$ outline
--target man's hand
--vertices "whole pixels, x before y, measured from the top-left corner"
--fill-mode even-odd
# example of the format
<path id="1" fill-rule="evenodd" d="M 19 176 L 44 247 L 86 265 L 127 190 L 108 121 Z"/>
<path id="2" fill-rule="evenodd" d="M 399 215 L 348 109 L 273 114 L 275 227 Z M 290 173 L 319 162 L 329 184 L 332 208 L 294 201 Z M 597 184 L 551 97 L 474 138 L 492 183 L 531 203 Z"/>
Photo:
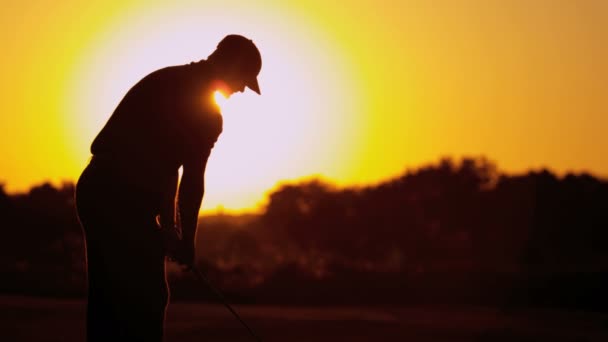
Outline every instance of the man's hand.
<path id="1" fill-rule="evenodd" d="M 163 230 L 166 253 L 170 260 L 176 262 L 185 267 L 190 268 L 194 267 L 195 257 L 195 249 L 194 242 L 184 238 L 182 236 L 177 228 L 162 229 Z"/>
<path id="2" fill-rule="evenodd" d="M 194 268 L 195 256 L 195 248 L 193 242 L 186 241 L 182 239 L 175 245 L 173 249 L 169 249 L 167 254 L 171 260 L 176 262 L 181 265 L 186 267 L 188 269 Z"/>

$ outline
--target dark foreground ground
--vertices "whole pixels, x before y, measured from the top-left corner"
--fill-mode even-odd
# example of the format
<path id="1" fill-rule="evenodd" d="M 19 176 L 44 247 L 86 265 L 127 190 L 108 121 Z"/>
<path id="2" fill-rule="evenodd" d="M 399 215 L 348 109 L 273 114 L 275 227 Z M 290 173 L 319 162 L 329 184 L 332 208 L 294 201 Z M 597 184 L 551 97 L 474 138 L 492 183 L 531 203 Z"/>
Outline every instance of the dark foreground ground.
<path id="1" fill-rule="evenodd" d="M 242 316 L 265 341 L 407 341 L 411 342 L 434 341 L 578 341 L 608 341 L 608 315 L 570 311 L 525 309 L 508 311 L 489 308 L 400 307 L 396 308 L 348 307 L 291 307 L 269 306 L 236 306 Z M 0 341 L 21 341 L 60 342 L 83 341 L 85 303 L 81 300 L 65 300 L 8 296 L 0 296 Z M 167 320 L 167 342 L 212 341 L 251 341 L 246 332 L 232 316 L 221 306 L 193 303 L 172 303 L 169 309 Z"/>

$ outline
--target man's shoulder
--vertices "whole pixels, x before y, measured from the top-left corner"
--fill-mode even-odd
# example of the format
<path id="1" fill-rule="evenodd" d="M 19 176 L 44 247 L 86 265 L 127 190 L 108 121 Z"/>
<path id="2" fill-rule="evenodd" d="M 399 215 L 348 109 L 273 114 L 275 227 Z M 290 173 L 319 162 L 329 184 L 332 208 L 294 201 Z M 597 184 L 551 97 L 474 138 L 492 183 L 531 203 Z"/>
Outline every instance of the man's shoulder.
<path id="1" fill-rule="evenodd" d="M 211 70 L 210 65 L 205 61 L 201 61 L 197 62 L 193 62 L 186 64 L 169 66 L 153 71 L 144 78 L 153 77 L 165 77 L 178 76 L 191 77 L 195 75 L 199 78 L 205 78 L 205 75 L 211 75 Z"/>
<path id="2" fill-rule="evenodd" d="M 182 78 L 187 76 L 188 72 L 188 65 L 178 65 L 174 66 L 170 66 L 159 69 L 152 72 L 147 75 L 141 79 L 139 83 L 147 83 L 163 81 L 167 81 L 171 79 L 177 79 Z"/>

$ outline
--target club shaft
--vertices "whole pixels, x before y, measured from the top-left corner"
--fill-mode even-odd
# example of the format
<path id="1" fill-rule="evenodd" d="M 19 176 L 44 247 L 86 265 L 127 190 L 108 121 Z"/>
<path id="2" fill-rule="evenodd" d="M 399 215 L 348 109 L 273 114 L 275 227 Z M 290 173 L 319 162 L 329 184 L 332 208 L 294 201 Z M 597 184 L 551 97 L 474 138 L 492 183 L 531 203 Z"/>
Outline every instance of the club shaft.
<path id="1" fill-rule="evenodd" d="M 262 342 L 261 338 L 258 337 L 255 333 L 245 322 L 232 307 L 228 302 L 224 296 L 210 281 L 199 269 L 193 267 L 192 270 L 194 273 L 214 294 L 222 303 L 234 316 L 248 331 L 251 336 L 258 342 Z"/>

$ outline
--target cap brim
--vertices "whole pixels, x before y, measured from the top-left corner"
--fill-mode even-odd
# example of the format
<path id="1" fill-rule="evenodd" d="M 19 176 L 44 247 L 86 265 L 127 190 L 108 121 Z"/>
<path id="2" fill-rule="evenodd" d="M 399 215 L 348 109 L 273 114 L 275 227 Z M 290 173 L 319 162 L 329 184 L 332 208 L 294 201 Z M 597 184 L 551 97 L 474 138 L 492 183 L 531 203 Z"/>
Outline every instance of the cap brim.
<path id="1" fill-rule="evenodd" d="M 261 95 L 261 93 L 257 79 L 257 77 L 254 77 L 248 81 L 247 86 L 249 88 L 258 94 Z"/>

